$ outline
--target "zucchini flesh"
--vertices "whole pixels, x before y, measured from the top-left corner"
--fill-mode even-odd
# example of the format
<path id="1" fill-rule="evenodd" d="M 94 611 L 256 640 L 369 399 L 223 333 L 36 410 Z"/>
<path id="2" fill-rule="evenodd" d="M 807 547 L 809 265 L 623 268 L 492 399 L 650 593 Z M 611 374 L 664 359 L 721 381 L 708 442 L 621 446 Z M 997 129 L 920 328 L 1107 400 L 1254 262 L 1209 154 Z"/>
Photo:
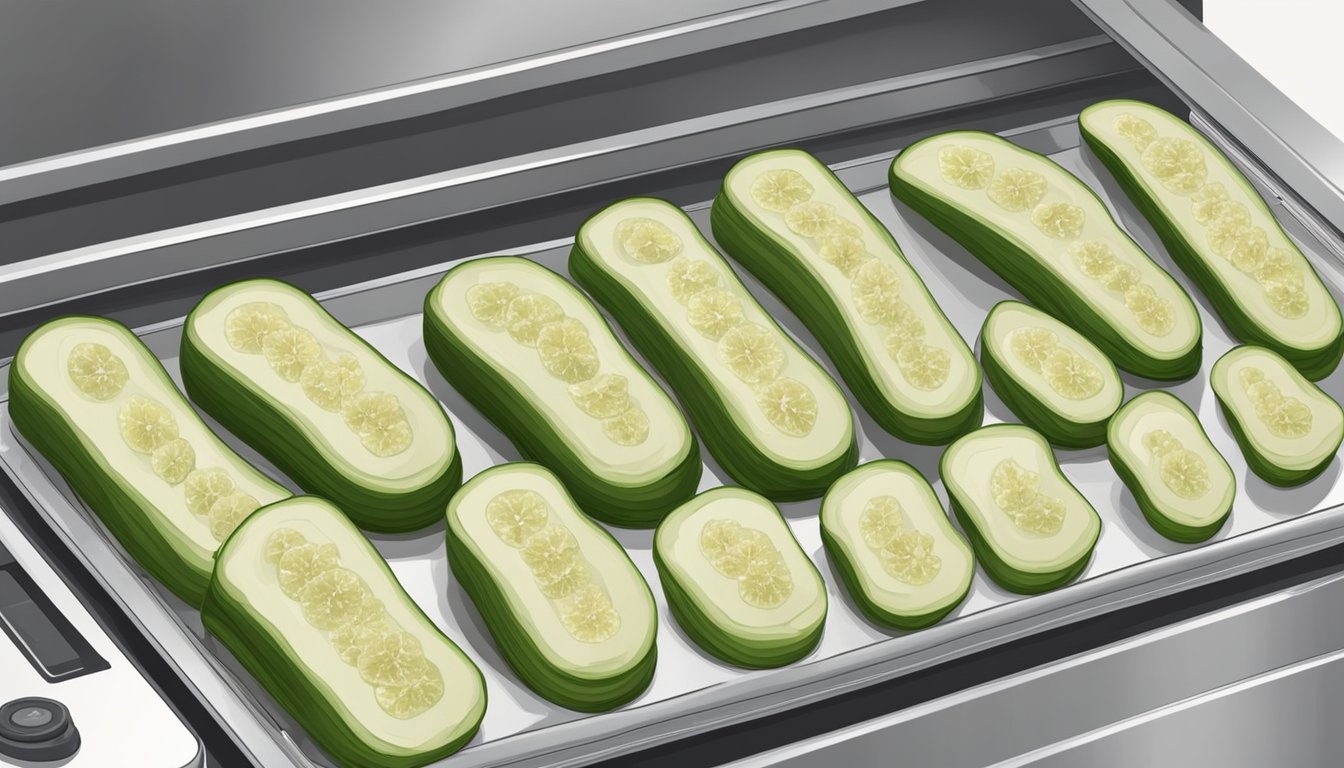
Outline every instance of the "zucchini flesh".
<path id="1" fill-rule="evenodd" d="M 848 590 L 865 615 L 876 623 L 904 630 L 918 629 L 938 622 L 965 600 L 973 577 L 975 563 L 970 547 L 952 526 L 928 482 L 910 465 L 894 460 L 878 460 L 860 466 L 836 481 L 823 500 L 820 516 L 822 538 L 828 554 L 837 567 Z"/>
<path id="2" fill-rule="evenodd" d="M 580 229 L 569 262 L 570 274 L 611 313 L 637 347 L 671 385 L 715 459 L 738 482 L 777 501 L 819 497 L 834 479 L 856 463 L 857 449 L 853 417 L 846 399 L 830 376 L 775 323 L 684 213 L 668 202 L 649 198 L 632 198 L 616 203 L 590 218 Z"/>
<path id="3" fill-rule="evenodd" d="M 539 461 L 558 474 L 586 513 L 615 525 L 650 527 L 696 491 L 702 468 L 697 442 L 677 406 L 625 349 L 590 300 L 556 273 L 533 262 L 515 257 L 495 257 L 466 262 L 450 270 L 425 300 L 424 329 L 427 352 L 443 375 L 514 442 L 525 457 Z"/>
<path id="4" fill-rule="evenodd" d="M 672 614 L 685 632 L 707 652 L 731 664 L 751 668 L 777 667 L 796 661 L 811 652 L 820 640 L 827 609 L 826 588 L 815 566 L 798 545 L 781 514 L 768 499 L 742 488 L 726 486 L 706 491 L 675 510 L 656 529 L 653 558 Z"/>
<path id="5" fill-rule="evenodd" d="M 1322 379 L 1335 369 L 1344 350 L 1344 328 L 1337 303 L 1300 250 L 1284 232 L 1257 191 L 1223 153 L 1185 121 L 1149 103 L 1114 99 L 1089 106 L 1079 117 L 1080 134 L 1154 228 L 1174 260 L 1209 298 L 1221 319 L 1238 339 L 1275 350 L 1312 380 Z"/>
<path id="6" fill-rule="evenodd" d="M 961 131 L 935 135 L 904 149 L 893 162 L 889 175 L 892 193 L 956 240 L 1038 307 L 1064 321 L 1095 342 L 1118 367 L 1144 377 L 1165 380 L 1186 379 L 1198 370 L 1201 360 L 1201 321 L 1187 293 L 1118 227 L 1103 202 L 1084 183 L 1052 161 L 989 133 Z"/>
<path id="7" fill-rule="evenodd" d="M 1332 463 L 1344 436 L 1344 415 L 1339 405 L 1277 353 L 1263 347 L 1239 346 L 1224 354 L 1212 367 L 1210 383 L 1249 467 L 1260 477 L 1273 485 L 1290 486 L 1302 484 L 1321 474 Z"/>
<path id="8" fill-rule="evenodd" d="M 581 513 L 556 476 L 539 465 L 520 462 L 496 466 L 472 477 L 454 497 L 447 510 L 448 557 L 452 570 L 479 610 L 505 660 L 529 687 L 562 706 L 584 711 L 605 711 L 639 696 L 652 680 L 656 661 L 657 614 L 649 588 L 621 546 L 608 533 Z"/>
<path id="9" fill-rule="evenodd" d="M 757 153 L 739 161 L 727 175 L 713 204 L 711 222 L 716 241 L 787 304 L 824 346 L 857 399 L 883 428 L 901 439 L 924 444 L 940 444 L 980 425 L 983 414 L 980 371 L 970 350 L 932 298 L 890 234 L 821 162 L 804 151 L 788 149 Z"/>
<path id="10" fill-rule="evenodd" d="M 1084 336 L 1035 308 L 1013 300 L 998 303 L 986 318 L 981 335 L 981 358 L 988 380 L 1003 401 L 1023 423 L 1042 433 L 1053 444 L 1068 448 L 1086 448 L 1105 442 L 1107 423 L 1123 400 L 1124 386 L 1112 361 Z"/>
<path id="11" fill-rule="evenodd" d="M 290 284 L 259 278 L 230 284 L 206 294 L 187 317 L 181 344 L 181 367 L 184 385 L 194 401 L 219 422 L 261 453 L 305 489 L 335 501 L 362 528 L 385 532 L 408 532 L 438 520 L 453 491 L 460 485 L 462 471 L 454 431 L 440 404 L 421 386 L 328 313 L 314 298 Z"/>
<path id="12" fill-rule="evenodd" d="M 239 527 L 220 551 L 201 614 L 204 627 L 221 641 L 306 732 L 341 765 L 363 768 L 397 768 L 424 765 L 455 752 L 475 734 L 487 705 L 483 676 L 465 654 L 430 621 L 404 591 L 380 555 L 339 509 L 318 497 L 297 497 L 262 508 Z"/>
<path id="13" fill-rule="evenodd" d="M 26 336 L 9 370 L 10 412 L 17 430 L 48 459 L 137 562 L 149 573 L 189 604 L 197 607 L 204 596 L 219 545 L 242 519 L 260 506 L 288 497 L 289 492 L 256 470 L 218 439 L 187 403 L 152 352 L 125 326 L 105 318 L 73 316 L 47 322 Z"/>
<path id="14" fill-rule="evenodd" d="M 978 560 L 992 579 L 1008 591 L 1026 594 L 1044 592 L 1068 584 L 1085 569 L 1100 533 L 1102 523 L 1094 508 L 1062 474 L 1047 441 L 1038 433 L 1021 425 L 1001 424 L 981 428 L 951 444 L 940 461 L 940 472 L 954 511 L 970 539 Z"/>
<path id="15" fill-rule="evenodd" d="M 1235 495 L 1235 477 L 1230 467 L 1210 441 L 1196 415 L 1179 399 L 1167 392 L 1149 391 L 1130 400 L 1113 418 L 1108 429 L 1108 450 L 1111 464 L 1130 490 L 1149 524 L 1162 535 L 1176 541 L 1190 543 L 1203 541 L 1214 535 L 1224 524 L 1231 511 Z"/>

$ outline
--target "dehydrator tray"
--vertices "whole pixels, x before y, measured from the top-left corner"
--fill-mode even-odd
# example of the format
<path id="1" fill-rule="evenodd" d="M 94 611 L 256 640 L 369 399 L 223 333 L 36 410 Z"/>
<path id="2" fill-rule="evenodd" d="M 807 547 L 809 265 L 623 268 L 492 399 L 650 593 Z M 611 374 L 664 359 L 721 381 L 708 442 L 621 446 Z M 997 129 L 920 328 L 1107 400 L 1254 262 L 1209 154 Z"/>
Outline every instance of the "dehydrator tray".
<path id="1" fill-rule="evenodd" d="M 831 604 L 821 645 L 805 659 L 781 669 L 750 671 L 725 666 L 696 648 L 669 615 L 652 560 L 652 530 L 611 529 L 652 587 L 659 607 L 658 664 L 653 684 L 638 699 L 610 713 L 586 714 L 565 710 L 536 696 L 509 671 L 464 592 L 453 580 L 446 561 L 443 524 L 409 536 L 371 536 L 412 598 L 480 667 L 487 679 L 489 705 L 478 736 L 440 766 L 561 765 L 591 762 L 826 698 L 1072 622 L 1280 561 L 1344 540 L 1344 493 L 1339 458 L 1316 480 L 1294 489 L 1275 489 L 1250 473 L 1208 386 L 1208 367 L 1234 344 L 1203 300 L 1167 257 L 1156 237 L 1080 143 L 1070 118 L 1009 132 L 1008 138 L 1049 155 L 1096 189 L 1139 244 L 1173 273 L 1198 302 L 1204 326 L 1204 366 L 1195 378 L 1166 387 L 1191 406 L 1235 471 L 1238 495 L 1229 522 L 1212 540 L 1195 546 L 1169 542 L 1151 529 L 1108 463 L 1105 448 L 1057 452 L 1062 470 L 1099 511 L 1104 527 L 1091 561 L 1075 584 L 1031 598 L 1003 592 L 978 571 L 966 602 L 938 625 L 918 632 L 887 631 L 864 620 L 844 590 L 820 543 L 817 500 L 781 505 L 793 532 L 825 578 Z M 42 516 L 111 592 L 191 686 L 263 765 L 282 759 L 299 766 L 331 764 L 223 648 L 203 634 L 198 615 L 142 573 L 51 468 L 10 429 L 7 391 L 0 395 L 0 464 Z M 427 359 L 417 309 L 444 271 L 460 258 L 440 265 L 320 294 L 323 305 L 439 397 L 456 427 L 466 478 L 496 463 L 519 458 L 510 443 L 445 382 Z M 961 335 L 973 344 L 986 314 L 995 303 L 1015 294 L 960 247 L 892 198 L 885 185 L 890 153 L 837 166 L 839 176 L 889 229 Z M 936 466 L 943 447 L 911 446 L 882 433 L 852 401 L 860 431 L 861 462 L 889 456 L 910 462 L 930 480 L 946 505 Z M 1344 292 L 1344 267 L 1329 246 L 1314 238 L 1271 197 L 1272 206 L 1338 300 Z M 782 325 L 835 374 L 810 333 L 749 275 L 743 280 Z M 180 319 L 138 330 L 176 378 Z M 571 240 L 562 240 L 509 250 L 564 273 Z M 1015 420 L 986 385 L 986 423 Z M 1330 396 L 1344 400 L 1343 367 L 1319 384 Z M 707 455 L 701 489 L 724 483 L 725 476 Z M 708 234 L 708 202 L 687 208 L 697 225 Z M 1125 376 L 1130 397 L 1155 384 Z M 271 467 L 226 433 L 224 439 L 269 471 Z"/>

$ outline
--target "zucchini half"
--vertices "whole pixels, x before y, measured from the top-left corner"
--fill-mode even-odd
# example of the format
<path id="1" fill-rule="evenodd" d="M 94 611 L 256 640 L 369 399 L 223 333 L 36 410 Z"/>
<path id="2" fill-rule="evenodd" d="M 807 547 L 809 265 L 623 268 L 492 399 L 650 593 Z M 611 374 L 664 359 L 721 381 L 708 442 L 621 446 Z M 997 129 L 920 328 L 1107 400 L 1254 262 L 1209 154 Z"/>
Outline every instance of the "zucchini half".
<path id="1" fill-rule="evenodd" d="M 186 602 L 198 607 L 204 596 L 219 545 L 242 519 L 260 506 L 288 497 L 289 492 L 256 470 L 221 441 L 191 408 L 150 350 L 124 325 L 104 318 L 73 316 L 49 321 L 31 332 L 22 343 L 9 369 L 10 413 L 17 431 L 48 459 L 138 564 Z"/>
<path id="2" fill-rule="evenodd" d="M 1322 473 L 1336 456 L 1344 436 L 1344 414 L 1338 404 L 1277 353 L 1263 347 L 1241 346 L 1229 351 L 1214 364 L 1210 374 L 1210 383 L 1249 467 L 1265 481 L 1278 486 L 1293 486 L 1307 482 Z"/>
<path id="3" fill-rule="evenodd" d="M 188 394 L 211 416 L 265 456 L 303 488 L 332 500 L 362 528 L 383 532 L 404 532 L 422 528 L 439 519 L 453 491 L 460 485 L 462 469 L 453 428 L 439 403 L 421 386 L 328 313 L 312 296 L 287 283 L 266 278 L 231 283 L 207 294 L 188 315 L 181 342 L 181 372 Z"/>
<path id="4" fill-rule="evenodd" d="M 961 130 L 932 136 L 904 149 L 894 160 L 888 177 L 893 194 L 957 241 L 1038 307 L 1061 319 L 1092 340 L 1120 368 L 1151 379 L 1178 380 L 1194 375 L 1201 362 L 1201 323 L 1197 310 L 1184 289 L 1145 254 L 1113 220 L 1106 206 L 1087 185 L 1051 160 L 992 134 Z"/>
<path id="5" fill-rule="evenodd" d="M 529 260 L 513 257 L 495 257 L 464 262 L 450 270 L 425 299 L 424 336 L 428 354 L 445 378 L 508 436 L 524 456 L 544 464 L 559 475 L 585 512 L 601 520 L 620 526 L 651 527 L 678 504 L 694 494 L 703 470 L 697 442 L 677 406 L 625 349 L 590 300 L 559 275 Z"/>
<path id="6" fill-rule="evenodd" d="M 784 301 L 824 346 L 857 399 L 883 429 L 904 440 L 925 444 L 942 444 L 980 425 L 983 415 L 980 371 L 973 354 L 935 302 L 891 235 L 820 161 L 800 149 L 759 152 L 738 162 L 728 173 L 713 204 L 711 222 L 716 242 Z"/>
<path id="7" fill-rule="evenodd" d="M 848 403 L 833 379 L 781 329 L 750 294 L 727 263 L 681 210 L 660 199 L 632 198 L 615 203 L 587 220 L 579 231 L 569 261 L 569 273 L 612 314 L 636 346 L 672 386 L 715 459 L 738 483 L 778 501 L 815 498 L 857 461 L 857 445 L 853 417 Z"/>
<path id="8" fill-rule="evenodd" d="M 405 592 L 380 555 L 339 509 L 318 497 L 297 497 L 262 508 L 239 527 L 220 550 L 201 614 L 204 625 L 323 749 L 342 765 L 357 768 L 398 768 L 425 765 L 455 752 L 475 734 L 487 706 L 483 675 L 464 653 L 431 622 Z"/>
<path id="9" fill-rule="evenodd" d="M 827 592 L 819 572 L 795 540 L 784 518 L 769 500 L 744 488 L 725 486 L 708 490 L 679 507 L 658 526 L 654 542 L 654 561 L 672 614 L 685 632 L 707 652 L 733 665 L 750 668 L 780 667 L 806 656 L 820 642 L 827 610 Z"/>
<path id="10" fill-rule="evenodd" d="M 1067 448 L 1085 448 L 1105 443 L 1107 423 L 1123 401 L 1124 386 L 1113 363 L 1087 338 L 1052 317 L 1018 301 L 1004 301 L 995 305 L 987 316 L 980 337 L 981 358 L 986 377 L 1000 397 L 1022 422 L 1040 432 L 1053 444 Z"/>
<path id="11" fill-rule="evenodd" d="M 622 547 L 603 529 L 580 512 L 556 476 L 539 465 L 519 462 L 496 466 L 473 477 L 456 493 L 447 510 L 447 552 L 452 571 L 476 604 L 504 658 L 524 682 L 542 696 L 570 709 L 593 712 L 611 709 L 638 696 L 652 680 L 656 662 L 657 612 L 650 590 Z"/>
<path id="12" fill-rule="evenodd" d="M 1214 535 L 1224 524 L 1232 509 L 1236 488 L 1235 477 L 1230 467 L 1210 441 L 1197 417 L 1181 400 L 1165 391 L 1149 391 L 1130 400 L 1113 418 L 1108 429 L 1108 448 L 1111 464 L 1133 494 L 1143 514 L 1154 530 L 1175 541 L 1189 543 L 1203 541 Z"/>
<path id="13" fill-rule="evenodd" d="M 827 552 L 841 574 L 848 591 L 866 616 L 877 623 L 903 630 L 918 629 L 937 623 L 966 599 L 973 577 L 975 562 L 970 547 L 952 525 L 928 482 L 912 466 L 897 460 L 877 460 L 860 466 L 840 478 L 825 495 L 820 514 L 821 536 Z"/>
<path id="14" fill-rule="evenodd" d="M 1171 256 L 1209 298 L 1222 320 L 1239 340 L 1273 349 L 1313 381 L 1323 378 L 1336 368 L 1344 350 L 1344 327 L 1337 304 L 1304 255 L 1282 229 L 1257 191 L 1226 156 L 1188 123 L 1151 104 L 1129 100 L 1111 100 L 1092 105 L 1080 113 L 1079 126 L 1082 137 L 1158 233 Z"/>
<path id="15" fill-rule="evenodd" d="M 959 439 L 946 450 L 940 462 L 940 472 L 953 509 L 988 575 L 1003 588 L 1021 594 L 1039 593 L 1065 585 L 1084 571 L 1101 532 L 1101 521 L 1094 508 L 1062 474 L 1047 441 L 1037 432 L 1021 425 L 999 424 L 982 428 Z"/>

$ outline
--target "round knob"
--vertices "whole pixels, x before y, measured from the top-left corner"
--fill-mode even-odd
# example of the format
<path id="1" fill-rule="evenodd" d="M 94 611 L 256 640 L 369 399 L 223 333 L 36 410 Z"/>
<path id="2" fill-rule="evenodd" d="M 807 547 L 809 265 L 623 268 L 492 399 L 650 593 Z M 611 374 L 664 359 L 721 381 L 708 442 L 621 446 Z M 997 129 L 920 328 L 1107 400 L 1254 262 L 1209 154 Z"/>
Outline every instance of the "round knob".
<path id="1" fill-rule="evenodd" d="M 39 697 L 27 697 L 8 702 L 0 707 L 0 756 L 35 762 L 55 761 L 71 757 L 80 747 L 80 736 L 71 719 L 68 709 L 61 702 Z"/>

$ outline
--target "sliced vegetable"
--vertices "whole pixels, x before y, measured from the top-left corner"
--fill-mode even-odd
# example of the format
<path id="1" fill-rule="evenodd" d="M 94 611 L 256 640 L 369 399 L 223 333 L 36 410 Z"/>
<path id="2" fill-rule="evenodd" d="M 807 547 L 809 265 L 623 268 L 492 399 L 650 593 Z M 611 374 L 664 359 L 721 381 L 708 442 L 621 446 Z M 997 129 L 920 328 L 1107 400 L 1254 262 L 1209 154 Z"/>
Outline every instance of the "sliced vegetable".
<path id="1" fill-rule="evenodd" d="M 1085 569 L 1101 530 L 1101 520 L 1092 506 L 1062 474 L 1047 441 L 1037 432 L 1020 425 L 1001 424 L 984 427 L 959 439 L 946 450 L 940 464 L 940 473 L 948 491 L 952 507 L 988 575 L 1004 589 L 1025 594 L 1044 592 L 1069 583 Z"/>
<path id="2" fill-rule="evenodd" d="M 1039 307 L 1062 320 L 1094 342 L 1118 367 L 1144 377 L 1167 380 L 1188 378 L 1198 370 L 1201 359 L 1201 321 L 1190 296 L 1116 225 L 1102 201 L 1081 181 L 1050 160 L 991 134 L 963 131 L 938 134 L 902 150 L 891 166 L 889 177 L 893 194 L 942 229 Z"/>
<path id="3" fill-rule="evenodd" d="M 986 318 L 981 335 L 981 358 L 988 380 L 1005 404 L 1027 425 L 1042 433 L 1051 443 L 1068 448 L 1085 448 L 1105 442 L 1107 422 L 1122 402 L 1124 390 L 1116 368 L 1104 354 L 1084 336 L 1035 308 L 1013 300 L 998 303 Z"/>
<path id="4" fill-rule="evenodd" d="M 975 564 L 969 545 L 953 527 L 928 482 L 910 465 L 894 460 L 880 460 L 861 465 L 838 480 L 827 493 L 822 504 L 820 520 L 823 543 L 858 606 L 872 621 L 908 631 L 937 623 L 962 602 L 969 591 Z"/>
<path id="5" fill-rule="evenodd" d="M 815 566 L 802 551 L 777 508 L 764 497 L 742 488 L 720 487 L 702 493 L 670 514 L 656 530 L 653 556 L 671 612 L 684 631 L 707 652 L 734 665 L 753 668 L 778 667 L 807 656 L 820 640 L 827 608 L 826 589 Z"/>
<path id="6" fill-rule="evenodd" d="M 486 708 L 486 691 L 480 671 L 423 613 L 405 593 L 381 556 L 336 507 L 317 497 L 297 497 L 265 507 L 242 524 L 221 549 L 201 614 L 203 623 L 312 738 L 340 764 L 362 768 L 395 768 L 425 765 L 455 752 L 475 734 Z"/>
<path id="7" fill-rule="evenodd" d="M 1277 486 L 1291 486 L 1305 483 L 1322 473 L 1335 457 L 1344 436 L 1344 415 L 1339 405 L 1280 356 L 1264 347 L 1242 346 L 1231 350 L 1216 362 L 1210 374 L 1210 383 L 1249 467 L 1264 480 Z"/>
<path id="8" fill-rule="evenodd" d="M 640 351 L 669 382 L 717 461 L 741 484 L 779 501 L 815 497 L 856 462 L 857 448 L 852 414 L 845 398 L 829 375 L 778 327 L 684 213 L 665 201 L 634 197 L 612 205 L 585 221 L 577 236 L 569 265 L 572 276 L 614 316 Z"/>
<path id="9" fill-rule="evenodd" d="M 627 526 L 654 526 L 669 511 L 696 492 L 702 468 L 698 445 L 679 409 L 624 348 L 590 300 L 557 274 L 531 261 L 511 256 L 468 261 L 450 270 L 426 299 L 424 323 L 427 352 L 444 376 L 513 441 L 525 456 L 543 463 L 558 474 L 586 512 L 606 522 Z"/>
<path id="10" fill-rule="evenodd" d="M 1337 304 L 1304 255 L 1282 229 L 1259 194 L 1227 157 L 1190 124 L 1153 105 L 1128 99 L 1095 103 L 1078 117 L 1082 136 L 1158 233 L 1171 256 L 1209 298 L 1226 326 L 1242 341 L 1267 347 L 1284 357 L 1310 379 L 1322 379 L 1335 369 L 1344 350 L 1344 327 Z"/>
<path id="11" fill-rule="evenodd" d="M 280 280 L 258 279 L 229 284 L 206 295 L 187 317 L 181 344 L 182 381 L 193 400 L 220 423 L 258 450 L 303 488 L 333 500 L 361 527 L 374 531 L 401 532 L 421 528 L 438 519 L 451 494 L 461 482 L 461 460 L 456 448 L 454 431 L 440 404 L 421 386 L 329 314 L 308 294 Z"/>
<path id="12" fill-rule="evenodd" d="M 944 443 L 980 424 L 983 414 L 979 369 L 970 350 L 933 299 L 889 233 L 823 164 L 805 151 L 788 149 L 757 153 L 738 162 L 728 174 L 713 205 L 711 220 L 716 241 L 785 302 L 825 347 L 858 400 L 883 428 L 902 439 L 919 443 Z"/>
<path id="13" fill-rule="evenodd" d="M 50 321 L 35 329 L 23 342 L 9 369 L 10 413 L 19 432 L 51 462 L 136 561 L 169 589 L 195 607 L 205 595 L 217 548 L 239 522 L 260 506 L 285 498 L 290 494 L 239 457 L 212 432 L 186 402 L 156 358 L 132 332 L 119 323 L 104 318 L 73 316 Z"/>

